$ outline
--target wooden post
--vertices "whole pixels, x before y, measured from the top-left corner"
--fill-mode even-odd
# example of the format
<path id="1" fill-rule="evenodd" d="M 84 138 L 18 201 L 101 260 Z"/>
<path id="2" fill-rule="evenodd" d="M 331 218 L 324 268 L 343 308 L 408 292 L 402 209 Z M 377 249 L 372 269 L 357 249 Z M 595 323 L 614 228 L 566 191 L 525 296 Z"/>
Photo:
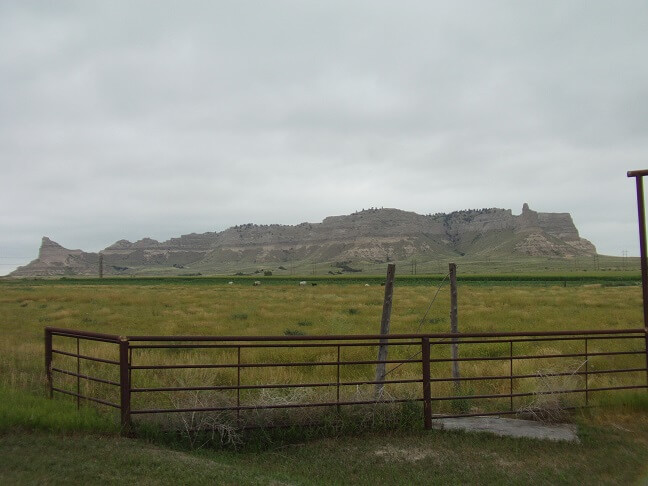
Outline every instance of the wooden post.
<path id="1" fill-rule="evenodd" d="M 458 333 L 457 301 L 457 286 L 456 263 L 449 263 L 449 269 L 451 292 L 450 319 L 451 327 L 451 333 Z M 458 349 L 457 338 L 453 336 L 451 348 L 452 358 L 452 376 L 454 380 L 454 385 L 455 389 L 458 389 L 460 385 L 459 377 L 460 377 L 458 358 Z"/>
<path id="2" fill-rule="evenodd" d="M 395 273 L 395 264 L 388 264 L 387 275 L 385 285 L 385 291 L 380 333 L 383 337 L 389 335 L 390 321 L 393 296 L 393 288 Z M 375 400 L 379 399 L 382 395 L 384 386 L 385 374 L 386 362 L 388 355 L 388 339 L 381 337 L 377 360 L 382 362 L 377 363 L 375 381 L 377 382 L 375 388 Z"/>

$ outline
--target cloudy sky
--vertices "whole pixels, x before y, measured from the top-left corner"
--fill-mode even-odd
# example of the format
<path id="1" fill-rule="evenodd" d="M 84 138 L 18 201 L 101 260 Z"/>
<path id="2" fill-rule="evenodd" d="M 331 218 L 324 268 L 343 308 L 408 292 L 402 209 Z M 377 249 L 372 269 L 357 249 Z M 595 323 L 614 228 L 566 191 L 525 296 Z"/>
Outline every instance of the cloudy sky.
<path id="1" fill-rule="evenodd" d="M 626 170 L 648 168 L 648 1 L 548 1 L 258 1 L 206 2 L 119 1 L 39 2 L 3 0 L 0 11 L 0 275 L 34 258 L 44 234 L 65 246 L 95 252 L 122 238 L 134 240 L 147 236 L 162 240 L 192 232 L 216 231 L 244 222 L 296 224 L 379 205 L 424 213 L 486 207 L 510 208 L 518 215 L 524 202 L 539 211 L 571 212 L 579 231 L 605 254 L 638 254 L 634 181 L 626 178 Z"/>

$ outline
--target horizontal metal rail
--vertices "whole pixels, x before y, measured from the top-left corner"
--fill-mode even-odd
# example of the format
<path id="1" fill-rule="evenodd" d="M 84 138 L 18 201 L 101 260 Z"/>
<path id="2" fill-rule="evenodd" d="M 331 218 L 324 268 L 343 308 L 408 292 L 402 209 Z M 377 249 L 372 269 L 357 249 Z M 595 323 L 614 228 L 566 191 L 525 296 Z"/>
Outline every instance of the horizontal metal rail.
<path id="1" fill-rule="evenodd" d="M 148 387 L 132 388 L 130 392 L 168 392 L 191 391 L 215 391 L 269 389 L 333 387 L 338 386 L 357 386 L 377 384 L 400 384 L 421 383 L 423 379 L 404 379 L 396 380 L 373 381 L 375 380 L 342 382 L 310 383 L 276 384 L 234 385 L 194 386 L 170 387 Z M 519 379 L 527 379 L 543 377 L 577 376 L 637 372 L 647 372 L 648 368 L 629 368 L 627 369 L 620 369 L 550 373 L 513 375 L 487 375 L 475 377 L 439 378 L 431 378 L 430 382 L 481 381 Z M 120 384 L 111 382 L 111 384 L 119 385 Z"/>
<path id="2" fill-rule="evenodd" d="M 246 341 L 244 345 L 235 343 L 229 344 L 166 344 L 144 345 L 130 345 L 131 349 L 227 349 L 235 349 L 241 346 L 248 348 L 295 348 L 295 343 L 277 343 L 251 344 Z M 307 342 L 298 344 L 300 348 L 318 348 L 325 347 L 334 348 L 338 346 L 343 347 L 375 347 L 379 346 L 379 342 L 351 342 L 329 343 L 313 343 Z M 415 345 L 420 346 L 420 342 L 414 341 L 409 342 L 405 341 L 391 344 L 394 345 L 402 346 Z"/>
<path id="3" fill-rule="evenodd" d="M 524 379 L 544 377 L 577 376 L 584 376 L 598 374 L 607 374 L 631 372 L 643 372 L 648 371 L 648 368 L 630 368 L 626 369 L 617 369 L 603 370 L 585 371 L 563 372 L 552 372 L 515 375 L 486 375 L 474 377 L 458 377 L 454 378 L 450 377 L 446 378 L 431 378 L 431 382 L 443 382 L 466 381 L 484 381 L 495 380 Z"/>
<path id="4" fill-rule="evenodd" d="M 61 393 L 83 399 L 87 400 L 101 404 L 115 408 L 120 408 L 120 406 L 114 403 L 108 401 L 93 397 L 83 395 L 59 388 L 55 387 L 52 387 L 52 390 Z"/>
<path id="5" fill-rule="evenodd" d="M 55 349 L 52 349 L 51 352 L 55 354 L 58 354 L 82 359 L 92 361 L 110 364 L 116 365 L 120 365 L 119 361 L 102 358 L 79 354 L 73 353 Z"/>
<path id="6" fill-rule="evenodd" d="M 636 339 L 648 343 L 646 329 L 483 333 L 447 333 L 372 335 L 294 336 L 122 336 L 58 328 L 45 328 L 46 367 L 50 392 L 63 393 L 81 399 L 120 409 L 122 427 L 128 431 L 131 415 L 164 413 L 229 411 L 236 413 L 238 424 L 241 412 L 269 409 L 283 409 L 394 404 L 410 402 L 423 402 L 426 428 L 431 424 L 431 402 L 473 401 L 486 409 L 464 413 L 435 414 L 434 418 L 445 417 L 515 414 L 514 399 L 547 395 L 584 395 L 585 406 L 593 392 L 648 389 L 648 384 L 637 383 L 634 373 L 648 373 L 648 364 L 643 368 L 631 361 L 623 361 L 624 367 L 614 367 L 612 359 L 601 361 L 602 369 L 591 369 L 591 358 L 602 357 L 613 358 L 648 354 L 648 349 L 637 349 Z M 235 392 L 229 405 L 172 408 L 132 407 L 131 393 L 140 397 L 148 393 L 217 392 Z M 154 370 L 163 372 L 182 369 L 235 370 L 225 383 L 205 384 L 164 386 L 164 377 L 159 386 L 133 386 L 131 374 Z M 293 401 L 286 403 L 243 402 L 241 392 L 271 389 L 302 389 L 306 388 L 333 389 L 333 399 L 307 402 Z M 477 376 L 431 376 L 431 370 L 439 370 L 438 364 L 462 362 L 508 362 L 509 373 Z M 259 383 L 263 374 L 242 372 L 247 369 L 310 368 L 307 373 L 311 374 L 324 367 L 333 370 L 334 376 L 323 381 L 299 382 L 289 378 L 282 382 Z M 373 385 L 422 385 L 422 397 L 409 386 L 406 397 L 396 395 L 393 399 L 383 400 L 377 397 L 354 400 L 341 396 L 341 392 L 349 388 Z M 380 363 L 396 365 L 390 372 L 405 364 L 422 366 L 418 370 L 408 367 L 403 377 L 383 380 L 342 378 L 342 370 L 352 366 L 373 366 Z M 563 360 L 571 358 L 583 359 L 583 364 L 573 371 L 553 371 L 530 373 L 514 373 L 514 364 L 530 360 Z M 373 353 L 385 338 L 392 350 L 407 347 L 401 354 L 410 355 L 412 346 L 420 348 L 418 352 L 408 357 L 387 359 L 344 359 L 341 353 L 344 349 L 365 348 L 364 352 Z M 578 380 L 569 389 L 534 390 L 514 390 L 517 381 L 552 377 L 573 377 Z M 188 353 L 179 357 L 150 353 L 164 349 L 201 350 L 226 350 L 227 362 L 195 362 L 205 359 L 187 359 Z M 119 387 L 120 403 L 81 394 L 80 379 Z M 119 360 L 114 360 L 80 353 L 79 340 L 104 342 L 119 345 Z M 81 359 L 120 367 L 120 379 L 116 381 L 81 373 L 80 365 Z M 509 380 L 506 392 L 492 393 L 489 385 L 468 395 L 461 394 L 461 383 L 495 382 Z M 322 349 L 327 360 L 290 361 L 288 351 L 294 349 Z M 429 350 L 454 344 L 464 346 L 468 354 L 456 357 L 432 356 Z M 76 393 L 53 385 L 52 374 L 61 374 L 76 378 Z M 76 353 L 52 348 L 52 336 L 76 339 Z M 52 366 L 53 355 L 76 358 L 77 371 Z M 545 354 L 531 352 L 533 343 L 566 343 L 558 351 Z M 472 346 L 480 344 L 489 346 L 508 345 L 496 356 L 479 356 Z M 255 361 L 254 354 L 243 359 L 242 351 L 256 349 L 277 349 L 270 360 L 266 355 L 262 362 Z M 627 378 L 620 382 L 606 381 L 592 387 L 589 377 L 626 374 Z M 588 351 L 588 341 L 615 341 L 620 343 L 607 350 Z M 431 384 L 454 383 L 453 393 L 439 395 L 439 389 L 431 389 Z M 493 410 L 502 400 L 509 400 L 507 409 Z M 132 362 L 145 357 L 149 360 L 165 360 L 160 363 Z M 514 344 L 526 344 L 516 350 L 525 354 L 514 354 Z M 575 348 L 579 342 L 584 343 L 584 352 Z M 484 401 L 492 401 L 493 405 L 483 406 Z M 337 354 L 332 360 L 328 349 Z"/>
<path id="7" fill-rule="evenodd" d="M 487 357 L 473 357 L 457 358 L 454 360 L 451 358 L 438 358 L 430 359 L 430 362 L 440 363 L 441 362 L 466 361 L 509 361 L 510 359 L 517 360 L 527 360 L 534 359 L 555 358 L 579 357 L 600 356 L 629 355 L 643 354 L 646 352 L 644 351 L 622 351 L 620 352 L 606 352 L 578 353 L 557 354 L 535 355 L 522 355 L 510 357 L 511 356 Z"/>
<path id="8" fill-rule="evenodd" d="M 232 411 L 253 410 L 299 408 L 326 407 L 360 405 L 386 405 L 398 403 L 415 402 L 423 401 L 423 398 L 409 398 L 411 399 L 370 400 L 327 402 L 299 403 L 277 404 L 267 404 L 236 406 L 204 407 L 173 408 L 159 409 L 131 409 L 130 414 L 148 414 L 192 412 Z M 493 394 L 458 396 L 450 396 L 434 397 L 431 401 L 464 400 L 491 399 L 501 399 L 515 397 L 524 397 L 540 395 L 584 393 L 588 390 L 584 389 L 575 389 L 541 392 L 525 392 L 509 394 Z M 589 392 L 618 390 L 641 389 L 648 389 L 648 385 L 633 385 L 629 386 L 590 388 Z M 474 415 L 490 415 L 485 412 Z M 493 415 L 497 415 L 502 412 L 494 412 Z M 460 416 L 467 416 L 465 413 Z"/>
<path id="9" fill-rule="evenodd" d="M 376 364 L 380 363 L 391 364 L 420 363 L 420 359 L 407 359 L 403 360 L 372 360 L 338 361 L 302 362 L 258 363 L 243 363 L 239 364 L 235 363 L 223 364 L 190 364 L 168 365 L 134 365 L 129 368 L 135 370 L 158 369 L 190 369 L 203 368 L 207 369 L 212 368 L 259 368 L 282 367 L 302 367 L 323 366 L 346 365 L 357 365 Z"/>
<path id="10" fill-rule="evenodd" d="M 485 339 L 477 340 L 465 338 L 465 334 L 456 334 L 456 338 L 460 344 L 500 344 L 537 342 L 568 341 L 579 341 L 586 337 L 591 340 L 632 339 L 644 339 L 645 333 L 641 331 L 635 335 L 593 335 L 585 334 L 571 337 L 513 339 Z M 295 348 L 295 343 L 286 344 L 282 343 L 251 344 L 246 340 L 244 345 L 235 343 L 229 344 L 161 344 L 143 345 L 131 344 L 130 349 L 231 349 L 235 349 L 241 346 L 248 348 Z M 368 342 L 313 343 L 307 342 L 298 344 L 300 348 L 337 347 L 361 347 L 380 346 L 379 342 L 368 341 Z M 420 341 L 405 341 L 388 344 L 392 346 L 420 346 Z M 451 345 L 452 341 L 442 340 L 440 341 L 430 341 L 430 345 Z"/>
<path id="11" fill-rule="evenodd" d="M 327 407 L 340 406 L 363 405 L 379 405 L 401 403 L 422 401 L 424 399 L 420 398 L 418 399 L 399 399 L 384 401 L 369 400 L 355 401 L 304 403 L 274 404 L 251 405 L 228 407 L 208 407 L 186 408 L 160 409 L 149 409 L 131 410 L 131 414 L 151 414 L 162 413 L 195 412 L 225 411 L 248 410 L 278 409 L 299 408 Z"/>
<path id="12" fill-rule="evenodd" d="M 68 337 L 80 338 L 89 340 L 117 343 L 121 339 L 120 336 L 102 333 L 62 328 L 52 327 L 45 328 L 53 335 Z"/>
<path id="13" fill-rule="evenodd" d="M 301 336 L 193 336 L 189 335 L 169 336 L 150 336 L 140 335 L 128 336 L 124 338 L 130 342 L 137 342 L 148 341 L 152 342 L 163 341 L 179 341 L 200 342 L 207 341 L 222 342 L 237 341 L 245 342 L 254 341 L 260 342 L 293 341 L 343 341 L 366 340 L 380 340 L 419 339 L 426 336 L 431 339 L 438 338 L 487 337 L 495 338 L 500 337 L 530 337 L 535 336 L 539 337 L 554 336 L 584 336 L 595 335 L 636 334 L 645 335 L 646 331 L 642 328 L 634 328 L 632 329 L 606 330 L 572 331 L 500 332 L 484 333 L 427 333 L 393 334 L 385 336 L 379 334 L 359 335 L 323 335 Z"/>
<path id="14" fill-rule="evenodd" d="M 404 360 L 366 360 L 344 361 L 295 362 L 263 363 L 258 363 L 196 364 L 160 365 L 134 365 L 129 368 L 136 370 L 140 370 L 183 369 L 192 369 L 203 368 L 207 369 L 216 368 L 257 368 L 280 367 L 300 367 L 319 366 L 380 364 L 378 363 L 393 364 L 420 363 L 421 359 L 408 359 Z M 634 355 L 639 354 L 643 355 L 645 351 L 625 351 L 621 352 L 575 353 L 563 354 L 535 355 L 508 356 L 494 357 L 475 357 L 457 358 L 454 360 L 451 358 L 438 358 L 430 359 L 430 363 L 435 363 L 459 361 L 501 361 L 551 358 L 582 357 L 593 356 Z"/>
<path id="15" fill-rule="evenodd" d="M 629 389 L 639 389 L 648 388 L 648 385 L 629 385 L 627 386 L 587 388 L 560 390 L 540 391 L 528 392 L 521 392 L 505 394 L 491 394 L 469 395 L 460 395 L 433 397 L 431 401 L 464 400 L 493 399 L 499 399 L 510 398 L 559 394 L 581 393 L 597 391 L 603 391 Z"/>
<path id="16" fill-rule="evenodd" d="M 60 373 L 75 377 L 82 378 L 91 381 L 112 385 L 116 386 L 120 386 L 120 383 L 113 381 L 96 377 L 93 377 L 88 375 L 75 373 L 70 371 L 52 367 L 51 371 Z"/>
<path id="17" fill-rule="evenodd" d="M 270 389 L 285 388 L 310 388 L 323 387 L 346 386 L 357 386 L 377 384 L 379 383 L 386 384 L 394 384 L 421 383 L 422 379 L 405 379 L 401 380 L 366 381 L 315 383 L 277 384 L 236 385 L 195 386 L 179 387 L 160 387 L 138 388 L 132 388 L 130 392 L 148 392 L 203 391 L 238 390 Z"/>
<path id="18" fill-rule="evenodd" d="M 644 170 L 646 169 L 642 170 L 636 170 L 628 171 L 627 173 L 627 177 L 642 177 L 648 175 L 648 170 Z"/>

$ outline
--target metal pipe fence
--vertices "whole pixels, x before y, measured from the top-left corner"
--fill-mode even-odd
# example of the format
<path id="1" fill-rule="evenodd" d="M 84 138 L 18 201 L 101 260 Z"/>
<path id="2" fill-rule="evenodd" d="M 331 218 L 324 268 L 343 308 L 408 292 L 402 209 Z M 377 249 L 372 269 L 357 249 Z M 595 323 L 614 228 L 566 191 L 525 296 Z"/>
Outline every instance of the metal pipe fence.
<path id="1" fill-rule="evenodd" d="M 240 424 L 251 411 L 297 409 L 332 409 L 338 411 L 343 407 L 412 403 L 421 403 L 424 427 L 430 428 L 434 418 L 515 414 L 528 405 L 528 399 L 570 397 L 562 406 L 568 408 L 589 406 L 595 393 L 648 389 L 648 343 L 645 329 L 491 333 L 393 334 L 387 337 L 390 359 L 376 360 L 382 335 L 290 336 L 124 336 L 48 327 L 45 331 L 45 362 L 50 398 L 55 392 L 74 397 L 78 406 L 85 400 L 120 410 L 122 428 L 128 431 L 134 416 L 207 412 L 232 413 Z M 211 402 L 174 400 L 186 393 L 210 393 Z M 276 401 L 267 397 L 292 391 L 308 390 L 310 395 Z M 373 371 L 380 362 L 387 367 L 385 381 L 376 381 Z M 382 383 L 385 394 L 379 397 L 359 391 Z M 461 377 L 452 377 L 452 364 L 462 365 Z M 451 354 L 451 345 L 457 343 L 459 356 Z M 170 401 L 171 406 L 159 406 Z"/>

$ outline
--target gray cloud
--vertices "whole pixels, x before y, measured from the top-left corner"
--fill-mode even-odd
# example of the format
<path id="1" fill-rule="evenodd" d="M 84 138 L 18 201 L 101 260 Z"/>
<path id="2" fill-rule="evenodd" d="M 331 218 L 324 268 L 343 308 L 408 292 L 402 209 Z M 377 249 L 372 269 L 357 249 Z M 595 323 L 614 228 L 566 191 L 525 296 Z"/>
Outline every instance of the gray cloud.
<path id="1" fill-rule="evenodd" d="M 648 87 L 648 65 L 642 60 L 648 44 L 648 4 L 625 1 L 623 8 L 604 2 L 569 1 L 521 2 L 234 2 L 15 2 L 0 5 L 0 154 L 0 256 L 34 258 L 40 237 L 46 234 L 68 246 L 97 250 L 120 238 L 138 239 L 147 236 L 163 239 L 183 233 L 221 230 L 233 224 L 312 221 L 370 206 L 396 207 L 423 213 L 492 206 L 519 209 L 524 201 L 540 211 L 570 211 L 582 233 L 607 254 L 637 253 L 635 190 L 624 171 L 644 166 L 648 157 L 648 116 L 644 108 Z M 12 269 L 4 262 L 0 274 Z"/>

